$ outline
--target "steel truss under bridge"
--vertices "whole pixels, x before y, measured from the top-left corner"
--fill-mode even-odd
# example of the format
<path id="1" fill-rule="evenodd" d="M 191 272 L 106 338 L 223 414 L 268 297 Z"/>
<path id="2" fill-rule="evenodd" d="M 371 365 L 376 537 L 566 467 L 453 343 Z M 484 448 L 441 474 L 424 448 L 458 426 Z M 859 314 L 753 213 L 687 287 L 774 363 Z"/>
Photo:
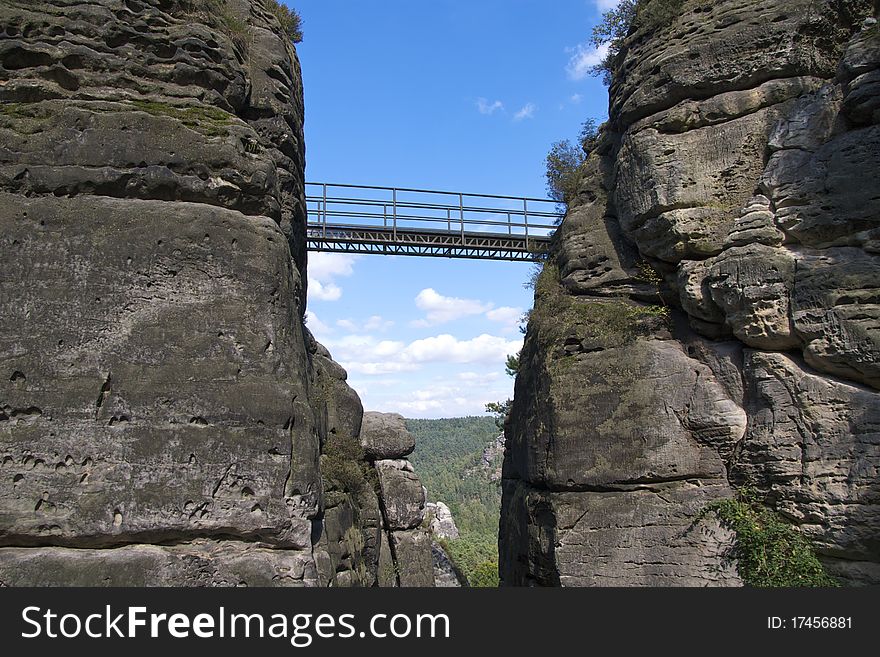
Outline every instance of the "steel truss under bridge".
<path id="1" fill-rule="evenodd" d="M 560 217 L 554 200 L 416 189 L 321 183 L 306 183 L 308 216 L 307 245 L 310 251 L 361 253 L 520 261 L 537 261 L 543 259 L 548 249 L 551 236 Z"/>

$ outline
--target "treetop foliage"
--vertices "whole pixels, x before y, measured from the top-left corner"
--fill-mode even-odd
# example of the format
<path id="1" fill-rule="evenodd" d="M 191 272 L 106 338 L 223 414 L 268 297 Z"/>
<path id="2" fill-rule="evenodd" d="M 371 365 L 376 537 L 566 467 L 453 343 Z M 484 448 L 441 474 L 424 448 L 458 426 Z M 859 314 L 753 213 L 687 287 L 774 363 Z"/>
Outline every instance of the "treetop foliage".
<path id="1" fill-rule="evenodd" d="M 271 9 L 281 24 L 283 30 L 293 43 L 299 43 L 303 41 L 302 23 L 302 19 L 299 13 L 295 9 L 291 9 L 277 0 L 269 0 Z"/>
<path id="2" fill-rule="evenodd" d="M 592 45 L 597 48 L 608 44 L 608 52 L 602 61 L 592 68 L 593 75 L 601 75 L 606 85 L 610 84 L 614 63 L 622 48 L 624 41 L 629 35 L 641 30 L 651 31 L 668 24 L 681 13 L 685 0 L 622 0 L 617 6 L 605 12 L 600 23 L 594 27 L 590 40 Z"/>

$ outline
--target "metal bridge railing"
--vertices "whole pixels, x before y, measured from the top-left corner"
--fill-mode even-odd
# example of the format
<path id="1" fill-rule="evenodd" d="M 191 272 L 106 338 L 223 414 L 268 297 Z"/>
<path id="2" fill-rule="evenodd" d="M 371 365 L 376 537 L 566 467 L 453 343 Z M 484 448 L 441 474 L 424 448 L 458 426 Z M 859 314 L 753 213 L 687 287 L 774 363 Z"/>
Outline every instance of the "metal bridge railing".
<path id="1" fill-rule="evenodd" d="M 509 237 L 522 239 L 528 251 L 531 242 L 545 242 L 556 228 L 560 216 L 556 209 L 556 203 L 549 199 L 415 189 L 332 183 L 306 183 L 309 232 L 326 239 L 340 229 L 364 229 L 388 231 L 390 241 L 398 240 L 398 232 L 452 235 L 459 234 L 463 243 L 466 236 Z"/>

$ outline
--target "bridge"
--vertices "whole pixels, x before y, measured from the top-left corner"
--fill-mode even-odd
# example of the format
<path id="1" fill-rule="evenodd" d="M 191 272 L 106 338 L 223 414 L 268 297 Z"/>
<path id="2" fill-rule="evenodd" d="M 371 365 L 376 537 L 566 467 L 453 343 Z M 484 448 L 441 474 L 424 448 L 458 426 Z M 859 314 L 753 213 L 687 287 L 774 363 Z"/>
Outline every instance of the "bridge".
<path id="1" fill-rule="evenodd" d="M 537 261 L 543 259 L 561 215 L 556 210 L 556 202 L 547 199 L 402 188 L 326 183 L 306 183 L 308 219 L 307 228 L 307 248 L 312 251 L 380 254 L 519 261 Z"/>

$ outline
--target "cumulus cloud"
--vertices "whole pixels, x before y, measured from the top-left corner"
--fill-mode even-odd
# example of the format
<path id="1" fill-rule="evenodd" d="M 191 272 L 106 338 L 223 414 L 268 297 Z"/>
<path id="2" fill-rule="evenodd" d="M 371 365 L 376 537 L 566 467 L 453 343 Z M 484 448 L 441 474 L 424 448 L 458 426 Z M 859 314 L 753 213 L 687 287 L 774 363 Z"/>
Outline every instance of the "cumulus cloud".
<path id="1" fill-rule="evenodd" d="M 430 362 L 481 363 L 503 362 L 508 354 L 515 353 L 522 348 L 522 340 L 509 341 L 503 337 L 484 334 L 469 340 L 460 340 L 449 334 L 442 334 L 412 342 L 401 352 L 400 357 L 403 362 L 422 363 Z"/>
<path id="2" fill-rule="evenodd" d="M 309 276 L 309 288 L 308 292 L 311 299 L 322 301 L 335 301 L 342 297 L 342 289 L 337 285 L 331 282 L 322 282 Z"/>
<path id="3" fill-rule="evenodd" d="M 312 334 L 316 336 L 316 337 L 325 335 L 332 333 L 333 329 L 320 320 L 314 312 L 307 310 L 305 314 L 306 323 Z"/>
<path id="4" fill-rule="evenodd" d="M 530 102 L 528 103 L 515 113 L 514 118 L 515 121 L 520 121 L 524 119 L 530 119 L 534 117 L 534 114 L 537 108 L 536 105 Z"/>
<path id="5" fill-rule="evenodd" d="M 308 276 L 309 298 L 321 301 L 335 301 L 342 297 L 342 289 L 334 280 L 335 278 L 351 276 L 353 272 L 353 266 L 359 256 L 334 253 L 325 253 L 317 252 L 309 255 L 308 266 Z"/>
<path id="6" fill-rule="evenodd" d="M 481 372 L 466 371 L 457 373 L 456 378 L 461 381 L 466 383 L 482 385 L 497 381 L 500 375 L 497 371 L 487 372 Z"/>
<path id="7" fill-rule="evenodd" d="M 390 320 L 385 320 L 381 315 L 373 315 L 362 323 L 360 323 L 348 318 L 337 320 L 336 325 L 352 333 L 367 333 L 376 331 L 385 332 L 394 326 L 394 321 Z"/>
<path id="8" fill-rule="evenodd" d="M 411 363 L 405 363 L 385 361 L 375 362 L 362 362 L 341 360 L 340 365 L 350 374 L 359 374 L 371 376 L 393 374 L 401 372 L 411 372 L 419 369 L 418 365 Z"/>
<path id="9" fill-rule="evenodd" d="M 597 47 L 581 44 L 575 47 L 567 65 L 566 70 L 570 78 L 574 80 L 582 80 L 591 74 L 593 68 L 604 60 L 608 53 L 610 44 L 604 43 Z"/>
<path id="10" fill-rule="evenodd" d="M 384 320 L 380 315 L 373 315 L 364 323 L 364 331 L 385 331 L 394 326 L 394 322 L 391 320 Z"/>
<path id="11" fill-rule="evenodd" d="M 425 288 L 415 297 L 415 303 L 418 308 L 426 313 L 425 318 L 411 323 L 414 327 L 425 327 L 456 320 L 466 316 L 481 314 L 492 309 L 492 304 L 485 304 L 477 300 L 443 296 L 431 288 Z"/>
<path id="12" fill-rule="evenodd" d="M 476 104 L 479 113 L 485 115 L 491 115 L 496 111 L 503 111 L 504 107 L 502 102 L 500 100 L 496 100 L 490 103 L 487 99 L 482 97 L 477 99 Z"/>
<path id="13" fill-rule="evenodd" d="M 470 415 L 479 415 L 484 413 L 486 403 L 496 400 L 497 394 L 493 397 L 490 391 L 453 386 L 434 385 L 429 388 L 419 389 L 412 391 L 405 396 L 396 396 L 387 398 L 379 403 L 380 410 L 385 410 L 399 412 L 411 417 L 450 417 Z"/>
<path id="14" fill-rule="evenodd" d="M 504 306 L 489 311 L 485 314 L 488 320 L 502 324 L 505 330 L 511 330 L 519 324 L 523 314 L 523 310 L 519 308 Z"/>
<path id="15" fill-rule="evenodd" d="M 574 104 L 578 104 L 582 101 L 583 97 L 581 94 L 575 93 L 570 98 L 570 102 Z"/>
<path id="16" fill-rule="evenodd" d="M 407 343 L 389 340 L 378 340 L 372 335 L 350 335 L 337 339 L 326 339 L 325 344 L 344 368 L 350 372 L 366 375 L 379 375 L 418 370 L 428 363 L 446 363 L 469 364 L 473 363 L 502 365 L 509 354 L 518 352 L 522 346 L 522 339 L 510 340 L 501 336 L 483 334 L 468 340 L 461 340 L 449 334 L 442 334 Z"/>

